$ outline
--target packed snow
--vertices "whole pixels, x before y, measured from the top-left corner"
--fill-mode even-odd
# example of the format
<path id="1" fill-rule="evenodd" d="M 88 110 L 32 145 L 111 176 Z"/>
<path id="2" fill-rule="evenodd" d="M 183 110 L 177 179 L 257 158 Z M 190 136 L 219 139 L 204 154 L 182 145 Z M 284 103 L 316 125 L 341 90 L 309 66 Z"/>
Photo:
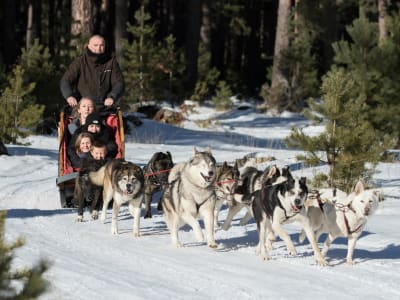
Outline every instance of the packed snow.
<path id="1" fill-rule="evenodd" d="M 41 257 L 51 262 L 51 268 L 44 274 L 51 287 L 40 299 L 216 299 L 400 299 L 400 162 L 379 163 L 373 182 L 385 196 L 375 215 L 371 216 L 356 246 L 353 267 L 346 264 L 346 239 L 340 238 L 334 241 L 327 256 L 329 266 L 321 267 L 316 264 L 310 243 L 297 243 L 301 228 L 299 224 L 283 225 L 295 243 L 298 255 L 294 257 L 289 256 L 284 243 L 278 239 L 270 253 L 272 260 L 264 261 L 254 253 L 258 241 L 256 225 L 253 220 L 243 227 L 239 225 L 240 218 L 245 214 L 244 210 L 237 214 L 228 232 L 216 227 L 215 235 L 219 248 L 211 249 L 204 243 L 197 242 L 190 227 L 185 225 L 180 231 L 180 238 L 185 247 L 177 248 L 172 246 L 162 212 L 156 211 L 158 193 L 152 203 L 153 219 L 140 219 L 140 238 L 134 238 L 132 234 L 133 220 L 126 205 L 119 212 L 119 236 L 111 235 L 111 209 L 104 224 L 92 220 L 86 210 L 83 223 L 76 222 L 76 209 L 60 209 L 59 192 L 56 183 L 58 168 L 58 137 L 54 136 L 32 136 L 27 139 L 32 145 L 26 146 L 6 145 L 11 156 L 0 156 L 0 209 L 8 211 L 6 222 L 6 239 L 12 241 L 21 236 L 26 239 L 26 244 L 15 252 L 13 267 L 18 268 L 35 265 Z M 309 134 L 317 134 L 321 128 L 311 126 L 307 120 L 297 114 L 284 114 L 280 116 L 269 116 L 252 109 L 237 109 L 224 113 L 209 108 L 199 108 L 188 116 L 180 128 L 143 118 L 141 126 L 132 128 L 126 139 L 126 159 L 142 166 L 158 151 L 171 151 L 175 163 L 190 160 L 194 146 L 201 150 L 209 145 L 217 162 L 231 162 L 246 155 L 275 157 L 279 163 L 296 165 L 295 157 L 298 151 L 286 149 L 282 139 L 288 135 L 292 126 L 301 127 Z M 292 172 L 296 175 L 312 177 L 316 169 L 299 167 Z M 197 121 L 211 118 L 208 128 L 202 128 Z M 227 211 L 224 207 L 219 216 L 220 223 L 225 219 Z M 322 247 L 324 235 L 318 242 Z"/>

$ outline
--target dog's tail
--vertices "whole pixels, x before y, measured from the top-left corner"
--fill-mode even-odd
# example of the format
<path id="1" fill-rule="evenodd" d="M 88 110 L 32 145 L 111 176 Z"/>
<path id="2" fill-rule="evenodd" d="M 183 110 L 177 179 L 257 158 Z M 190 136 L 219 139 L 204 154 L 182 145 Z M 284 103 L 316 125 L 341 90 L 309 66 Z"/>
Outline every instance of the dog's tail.
<path id="1" fill-rule="evenodd" d="M 89 173 L 89 178 L 92 183 L 93 184 L 98 186 L 102 186 L 104 185 L 104 181 L 106 166 L 102 166 L 98 171 L 90 172 Z"/>

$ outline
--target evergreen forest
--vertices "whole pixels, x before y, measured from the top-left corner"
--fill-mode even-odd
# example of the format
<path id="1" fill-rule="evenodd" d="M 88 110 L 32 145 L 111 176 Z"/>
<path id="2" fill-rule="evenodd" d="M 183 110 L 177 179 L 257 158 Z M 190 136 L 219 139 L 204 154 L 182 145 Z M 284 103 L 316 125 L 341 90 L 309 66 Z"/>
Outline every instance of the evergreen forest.
<path id="1" fill-rule="evenodd" d="M 259 111 L 281 112 L 285 110 L 303 112 L 332 92 L 324 79 L 333 84 L 348 83 L 333 74 L 343 74 L 355 81 L 350 90 L 338 88 L 345 95 L 335 95 L 336 99 L 357 104 L 347 108 L 357 109 L 352 114 L 365 113 L 365 121 L 385 139 L 394 139 L 397 146 L 400 126 L 400 77 L 397 73 L 400 68 L 400 20 L 399 1 L 391 0 L 251 0 L 212 1 L 208 0 L 145 0 L 141 1 L 119 0 L 2 0 L 0 8 L 0 21 L 2 33 L 0 49 L 0 139 L 6 143 L 16 143 L 18 137 L 30 134 L 25 128 L 33 128 L 40 133 L 46 133 L 46 126 L 37 124 L 51 123 L 66 103 L 59 90 L 59 80 L 71 61 L 83 52 L 91 35 L 100 34 L 105 37 L 108 51 L 115 54 L 123 71 L 126 88 L 121 104 L 123 110 L 128 111 L 139 105 L 150 102 L 168 102 L 175 106 L 187 99 L 203 102 L 211 100 L 219 109 L 228 109 L 231 103 L 225 99 L 230 95 L 260 100 Z"/>

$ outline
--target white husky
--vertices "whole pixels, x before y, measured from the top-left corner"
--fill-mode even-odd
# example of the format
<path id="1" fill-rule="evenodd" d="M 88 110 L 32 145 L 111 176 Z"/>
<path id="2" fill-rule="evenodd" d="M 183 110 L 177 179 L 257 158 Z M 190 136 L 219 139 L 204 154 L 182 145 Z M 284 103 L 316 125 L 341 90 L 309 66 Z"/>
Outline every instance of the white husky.
<path id="1" fill-rule="evenodd" d="M 339 196 L 334 202 L 327 201 L 320 209 L 313 209 L 308 212 L 309 217 L 312 221 L 314 230 L 317 230 L 316 236 L 318 237 L 323 233 L 328 233 L 321 253 L 325 257 L 331 244 L 337 237 L 348 237 L 347 264 L 353 264 L 353 254 L 357 239 L 361 234 L 369 216 L 373 214 L 377 209 L 380 198 L 379 190 L 365 189 L 363 184 L 360 180 L 355 186 L 353 192 L 346 197 Z M 315 221 L 320 219 L 320 223 Z"/>
<path id="2" fill-rule="evenodd" d="M 216 162 L 209 148 L 202 152 L 198 152 L 195 147 L 193 156 L 189 162 L 176 164 L 172 169 L 168 177 L 169 186 L 164 192 L 162 200 L 163 209 L 165 216 L 165 220 L 171 234 L 172 244 L 178 247 L 182 246 L 178 238 L 178 229 L 185 224 L 189 224 L 192 228 L 197 239 L 200 242 L 204 241 L 202 230 L 196 218 L 200 216 L 204 218 L 204 224 L 207 235 L 207 243 L 209 247 L 214 248 L 218 247 L 214 237 L 214 211 L 216 199 L 214 183 L 216 178 Z"/>

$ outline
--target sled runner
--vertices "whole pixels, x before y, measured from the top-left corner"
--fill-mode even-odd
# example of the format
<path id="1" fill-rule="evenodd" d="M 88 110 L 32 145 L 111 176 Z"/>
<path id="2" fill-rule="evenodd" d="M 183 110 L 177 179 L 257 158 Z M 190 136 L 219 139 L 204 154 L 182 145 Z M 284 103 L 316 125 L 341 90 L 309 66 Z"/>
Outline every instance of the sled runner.
<path id="1" fill-rule="evenodd" d="M 71 139 L 71 135 L 68 131 L 68 125 L 73 121 L 73 116 L 66 110 L 70 110 L 68 106 L 67 108 L 60 112 L 60 117 L 58 129 L 59 156 L 58 159 L 58 176 L 56 179 L 56 183 L 59 189 L 60 203 L 62 208 L 71 207 L 75 185 L 75 179 L 79 172 L 79 168 L 73 168 L 68 156 L 67 151 L 68 143 Z M 115 141 L 118 147 L 118 152 L 115 158 L 124 158 L 125 153 L 124 129 L 123 124 L 122 113 L 119 108 L 113 108 L 111 109 L 101 110 L 98 112 L 102 115 L 106 125 L 110 128 L 115 137 Z"/>

